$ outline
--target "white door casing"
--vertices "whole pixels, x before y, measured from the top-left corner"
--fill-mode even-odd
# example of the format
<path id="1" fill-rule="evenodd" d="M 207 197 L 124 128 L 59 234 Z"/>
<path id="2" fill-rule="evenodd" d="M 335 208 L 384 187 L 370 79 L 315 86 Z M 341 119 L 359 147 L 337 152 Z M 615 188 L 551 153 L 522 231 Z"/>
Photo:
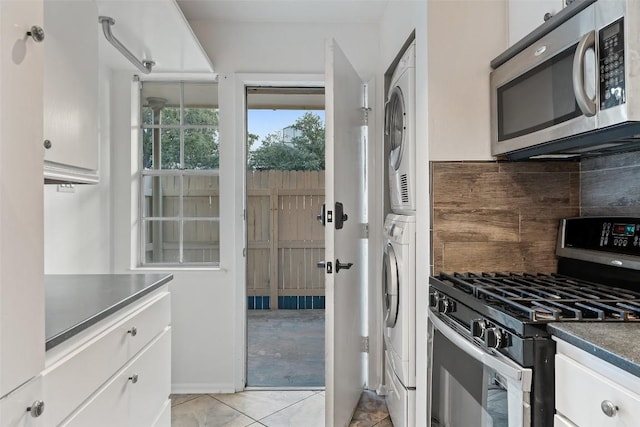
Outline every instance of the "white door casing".
<path id="1" fill-rule="evenodd" d="M 326 284 L 325 341 L 326 386 L 325 419 L 326 426 L 348 426 L 364 386 L 364 356 L 361 352 L 361 346 L 366 304 L 364 278 L 367 269 L 362 234 L 362 229 L 365 218 L 365 191 L 366 173 L 364 156 L 366 143 L 363 121 L 364 93 L 364 84 L 334 40 L 327 40 L 325 54 L 326 137 L 325 150 L 326 165 L 325 184 L 326 221 L 325 234 L 325 260 L 327 264 Z M 341 229 L 336 229 L 337 216 L 335 209 L 335 202 L 341 202 L 348 217 Z M 342 264 L 353 263 L 349 269 L 340 269 L 338 262 Z"/>

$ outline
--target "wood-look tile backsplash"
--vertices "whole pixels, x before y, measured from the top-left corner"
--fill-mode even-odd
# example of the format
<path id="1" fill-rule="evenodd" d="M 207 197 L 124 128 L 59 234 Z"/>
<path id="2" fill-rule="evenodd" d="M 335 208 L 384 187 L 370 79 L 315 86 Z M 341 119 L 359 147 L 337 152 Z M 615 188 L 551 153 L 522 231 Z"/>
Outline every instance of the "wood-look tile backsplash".
<path id="1" fill-rule="evenodd" d="M 631 152 L 587 159 L 583 159 L 581 163 L 581 216 L 600 215 L 640 216 L 640 152 Z"/>
<path id="2" fill-rule="evenodd" d="M 433 272 L 482 271 L 555 272 L 556 268 L 555 248 L 559 218 L 579 215 L 580 199 L 580 166 L 575 162 L 431 162 L 432 237 Z"/>

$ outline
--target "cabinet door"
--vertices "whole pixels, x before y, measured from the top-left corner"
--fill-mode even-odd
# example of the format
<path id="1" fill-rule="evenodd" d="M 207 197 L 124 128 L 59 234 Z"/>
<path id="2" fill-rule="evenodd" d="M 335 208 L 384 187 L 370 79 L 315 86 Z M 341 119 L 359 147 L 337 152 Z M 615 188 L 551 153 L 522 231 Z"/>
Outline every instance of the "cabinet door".
<path id="1" fill-rule="evenodd" d="M 513 45 L 536 28 L 544 23 L 544 18 L 547 13 L 554 15 L 562 9 L 564 4 L 563 0 L 539 0 L 535 1 L 527 0 L 508 0 L 508 10 L 509 46 Z"/>
<path id="2" fill-rule="evenodd" d="M 37 42 L 25 34 L 34 26 L 42 26 L 42 1 L 0 1 L 0 238 L 0 378 L 0 398 L 40 373 L 44 365 L 43 221 L 42 149 L 42 85 L 44 46 L 45 42 Z"/>
<path id="3" fill-rule="evenodd" d="M 97 7 L 93 0 L 44 0 L 44 21 L 47 34 L 45 54 L 44 103 L 44 139 L 49 141 L 45 150 L 45 178 L 69 180 L 80 182 L 97 182 L 98 156 L 98 34 L 99 29 Z"/>
<path id="4" fill-rule="evenodd" d="M 579 426 L 618 427 L 636 427 L 640 425 L 640 396 L 600 375 L 590 368 L 599 369 L 595 366 L 587 367 L 561 354 L 557 354 L 555 358 L 556 396 L 556 412 Z M 607 415 L 604 411 L 605 404 L 616 409 Z M 602 365 L 607 364 L 603 360 Z"/>

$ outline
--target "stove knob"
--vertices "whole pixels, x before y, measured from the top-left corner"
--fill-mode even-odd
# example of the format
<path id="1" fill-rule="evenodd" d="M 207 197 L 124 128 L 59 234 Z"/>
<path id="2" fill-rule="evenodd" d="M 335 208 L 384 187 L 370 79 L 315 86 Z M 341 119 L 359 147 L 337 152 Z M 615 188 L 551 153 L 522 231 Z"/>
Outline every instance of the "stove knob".
<path id="1" fill-rule="evenodd" d="M 438 292 L 431 292 L 429 296 L 429 306 L 434 308 L 438 306 L 438 301 L 439 297 Z"/>
<path id="2" fill-rule="evenodd" d="M 485 319 L 474 319 L 471 323 L 471 332 L 473 337 L 477 337 L 482 339 L 484 337 L 485 331 L 488 325 Z"/>
<path id="3" fill-rule="evenodd" d="M 492 348 L 498 349 L 499 348 L 503 348 L 507 346 L 507 341 L 504 333 L 495 327 L 491 327 L 484 330 L 484 342 L 487 347 Z"/>
<path id="4" fill-rule="evenodd" d="M 437 309 L 439 313 L 444 314 L 451 313 L 455 311 L 455 303 L 450 299 L 446 297 L 442 296 L 438 299 L 438 305 Z"/>

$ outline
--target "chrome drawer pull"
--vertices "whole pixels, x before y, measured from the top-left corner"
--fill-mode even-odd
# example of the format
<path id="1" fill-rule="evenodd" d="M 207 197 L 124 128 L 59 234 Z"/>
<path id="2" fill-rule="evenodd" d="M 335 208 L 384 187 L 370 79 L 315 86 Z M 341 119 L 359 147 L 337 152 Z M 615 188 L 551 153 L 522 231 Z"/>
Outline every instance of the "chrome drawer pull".
<path id="1" fill-rule="evenodd" d="M 45 409 L 45 405 L 43 401 L 37 400 L 33 402 L 32 406 L 29 407 L 28 406 L 26 410 L 31 413 L 29 414 L 34 418 L 36 418 L 42 415 Z"/>
<path id="2" fill-rule="evenodd" d="M 601 404 L 601 408 L 604 414 L 609 417 L 613 417 L 616 415 L 619 408 L 609 400 L 603 400 Z"/>
<path id="3" fill-rule="evenodd" d="M 133 374 L 132 376 L 128 378 L 133 384 L 137 383 L 138 381 L 138 374 Z"/>
<path id="4" fill-rule="evenodd" d="M 137 335 L 137 329 L 136 327 L 132 327 L 131 329 L 126 332 L 129 334 L 131 334 L 132 337 Z"/>

